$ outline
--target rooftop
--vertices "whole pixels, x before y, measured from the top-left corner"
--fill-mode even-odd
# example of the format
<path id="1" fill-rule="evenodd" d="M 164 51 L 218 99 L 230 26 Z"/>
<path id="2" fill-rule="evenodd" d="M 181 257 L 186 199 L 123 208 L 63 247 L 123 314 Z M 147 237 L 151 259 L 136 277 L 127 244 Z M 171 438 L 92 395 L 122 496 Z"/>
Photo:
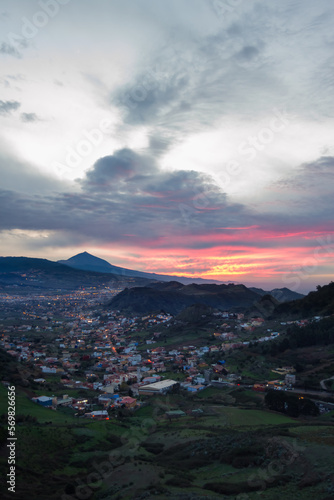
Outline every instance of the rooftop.
<path id="1" fill-rule="evenodd" d="M 145 388 L 146 389 L 152 389 L 159 390 L 170 387 L 170 386 L 179 383 L 173 380 L 167 379 L 162 381 L 161 381 L 146 385 L 141 387 L 141 389 Z"/>

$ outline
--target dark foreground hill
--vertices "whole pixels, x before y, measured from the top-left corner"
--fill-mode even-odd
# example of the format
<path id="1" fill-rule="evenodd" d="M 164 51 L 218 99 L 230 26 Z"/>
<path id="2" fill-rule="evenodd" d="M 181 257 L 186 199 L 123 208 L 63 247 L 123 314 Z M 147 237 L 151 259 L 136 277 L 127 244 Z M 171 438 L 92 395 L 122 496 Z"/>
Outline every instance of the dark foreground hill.
<path id="1" fill-rule="evenodd" d="M 246 311 L 246 317 L 261 317 L 267 320 L 271 316 L 280 303 L 276 298 L 271 295 L 267 294 L 262 296 L 258 301 L 253 304 L 251 308 Z"/>
<path id="2" fill-rule="evenodd" d="M 142 278 L 129 278 L 111 274 L 79 270 L 54 262 L 44 259 L 39 259 L 23 257 L 0 257 L 0 291 L 15 292 L 27 292 L 53 290 L 74 290 L 87 287 L 115 286 L 144 285 L 150 281 Z"/>
<path id="3" fill-rule="evenodd" d="M 286 302 L 294 300 L 303 299 L 304 295 L 297 292 L 291 290 L 285 287 L 283 288 L 276 288 L 270 291 L 266 291 L 260 288 L 250 287 L 249 289 L 257 293 L 262 296 L 269 295 L 270 295 L 280 302 Z"/>
<path id="4" fill-rule="evenodd" d="M 175 315 L 194 304 L 202 304 L 223 311 L 235 309 L 243 309 L 249 307 L 259 299 L 259 295 L 242 285 L 217 285 L 213 284 L 203 285 L 193 284 L 189 285 L 185 285 L 175 282 L 168 283 L 155 283 L 149 286 L 140 288 L 136 287 L 124 290 L 116 296 L 109 302 L 109 306 L 113 309 L 119 310 L 125 313 L 144 314 L 163 311 Z"/>
<path id="5" fill-rule="evenodd" d="M 272 315 L 273 318 L 305 318 L 318 315 L 322 316 L 334 314 L 334 282 L 332 282 L 327 285 L 317 287 L 317 291 L 310 292 L 309 294 L 302 299 L 280 304 L 276 307 Z"/>

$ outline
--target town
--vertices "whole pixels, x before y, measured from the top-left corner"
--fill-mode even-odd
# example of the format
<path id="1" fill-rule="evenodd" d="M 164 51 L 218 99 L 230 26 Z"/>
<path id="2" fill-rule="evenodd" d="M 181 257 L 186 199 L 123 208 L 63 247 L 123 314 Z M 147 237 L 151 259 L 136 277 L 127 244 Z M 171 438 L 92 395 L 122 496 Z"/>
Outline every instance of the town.
<path id="1" fill-rule="evenodd" d="M 31 368 L 37 376 L 30 379 L 30 386 L 34 393 L 30 400 L 54 410 L 71 409 L 76 416 L 108 420 L 123 408 L 133 411 L 146 404 L 147 397 L 178 390 L 193 394 L 210 387 L 245 387 L 261 393 L 270 389 L 281 390 L 293 390 L 297 387 L 301 393 L 308 391 L 298 380 L 295 366 L 273 366 L 268 369 L 267 377 L 245 376 L 244 370 L 235 365 L 234 353 L 250 346 L 274 342 L 292 325 L 302 328 L 312 321 L 319 321 L 321 317 L 282 322 L 270 322 L 260 317 L 245 318 L 243 313 L 214 311 L 208 319 L 204 313 L 200 318 L 206 326 L 206 335 L 201 337 L 196 334 L 188 341 L 168 334 L 176 327 L 182 330 L 183 322 L 167 313 L 150 314 L 145 316 L 130 316 L 104 308 L 105 299 L 118 293 L 119 289 L 102 288 L 98 290 L 93 288 L 68 293 L 31 296 L 4 295 L 0 298 L 1 312 L 0 324 L 1 332 L 0 346 L 23 365 Z M 316 401 L 321 413 L 330 411 L 333 406 L 330 402 Z M 310 393 L 317 396 L 331 387 L 322 385 L 311 389 Z"/>

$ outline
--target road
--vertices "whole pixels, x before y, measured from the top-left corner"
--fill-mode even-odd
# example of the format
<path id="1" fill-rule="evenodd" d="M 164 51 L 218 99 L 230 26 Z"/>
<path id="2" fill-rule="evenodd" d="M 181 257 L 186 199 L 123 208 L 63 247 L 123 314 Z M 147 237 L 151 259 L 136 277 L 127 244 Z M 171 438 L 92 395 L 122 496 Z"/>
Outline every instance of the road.
<path id="1" fill-rule="evenodd" d="M 321 380 L 320 383 L 321 388 L 325 390 L 326 392 L 327 388 L 325 384 L 325 382 L 330 380 L 334 380 L 334 376 L 331 377 L 326 379 Z"/>
<path id="2" fill-rule="evenodd" d="M 294 388 L 293 390 L 286 391 L 287 393 L 296 394 L 301 394 L 318 396 L 327 397 L 331 397 L 334 401 L 334 393 L 325 390 L 325 391 L 310 390 L 298 388 Z M 242 387 L 251 389 L 254 386 L 240 384 Z"/>

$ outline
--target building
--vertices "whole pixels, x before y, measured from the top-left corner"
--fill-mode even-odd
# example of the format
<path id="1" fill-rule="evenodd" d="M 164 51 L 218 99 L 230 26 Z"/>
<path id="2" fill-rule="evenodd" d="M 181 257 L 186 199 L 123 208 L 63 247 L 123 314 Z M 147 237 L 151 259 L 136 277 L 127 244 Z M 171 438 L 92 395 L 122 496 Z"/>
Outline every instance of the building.
<path id="1" fill-rule="evenodd" d="M 141 395 L 145 395 L 164 394 L 171 390 L 173 386 L 178 384 L 179 383 L 173 380 L 167 379 L 165 380 L 154 383 L 142 386 L 138 389 L 139 394 Z"/>
<path id="2" fill-rule="evenodd" d="M 285 377 L 285 384 L 290 385 L 295 385 L 296 381 L 296 376 L 292 374 L 286 374 Z"/>
<path id="3" fill-rule="evenodd" d="M 129 397 L 123 397 L 120 402 L 121 405 L 125 405 L 126 408 L 131 409 L 135 408 L 136 404 L 137 404 L 137 400 L 134 398 L 127 396 Z"/>
<path id="4" fill-rule="evenodd" d="M 52 405 L 53 400 L 52 397 L 43 396 L 39 396 L 39 397 L 32 398 L 32 401 L 37 403 L 45 407 L 51 407 Z"/>
<path id="5" fill-rule="evenodd" d="M 57 407 L 60 406 L 68 406 L 72 404 L 73 398 L 68 396 L 66 393 L 62 398 L 54 398 L 55 402 L 55 404 Z"/>
<path id="6" fill-rule="evenodd" d="M 260 384 L 258 383 L 253 385 L 253 390 L 259 392 L 265 392 L 266 390 L 266 385 L 264 384 Z"/>
<path id="7" fill-rule="evenodd" d="M 171 410 L 173 411 L 168 411 L 167 410 L 166 415 L 169 419 L 176 418 L 185 417 L 186 415 L 186 413 L 180 410 Z"/>
<path id="8" fill-rule="evenodd" d="M 101 410 L 97 411 L 94 411 L 90 413 L 86 413 L 85 416 L 89 418 L 93 418 L 97 420 L 109 420 L 109 416 L 107 411 L 105 410 Z"/>
<path id="9" fill-rule="evenodd" d="M 192 392 L 197 392 L 202 390 L 205 389 L 205 386 L 200 384 L 196 385 L 191 385 L 187 386 L 187 391 Z"/>

